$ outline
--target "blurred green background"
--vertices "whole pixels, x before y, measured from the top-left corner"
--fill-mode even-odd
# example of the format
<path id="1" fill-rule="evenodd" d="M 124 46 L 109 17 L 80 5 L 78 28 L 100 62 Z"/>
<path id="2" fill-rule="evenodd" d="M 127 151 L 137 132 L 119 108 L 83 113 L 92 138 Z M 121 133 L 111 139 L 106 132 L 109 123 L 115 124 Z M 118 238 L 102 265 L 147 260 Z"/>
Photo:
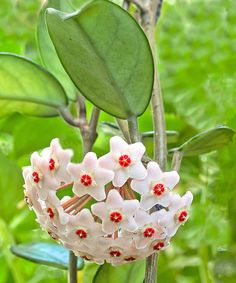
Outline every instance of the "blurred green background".
<path id="1" fill-rule="evenodd" d="M 236 129 L 236 20 L 236 0 L 165 0 L 160 19 L 157 26 L 157 47 L 161 82 L 165 103 L 167 129 L 179 131 L 179 140 L 168 144 L 169 148 L 177 146 L 196 133 L 223 124 Z M 176 191 L 181 194 L 190 189 L 195 195 L 190 221 L 173 238 L 171 247 L 159 256 L 159 282 L 193 283 L 198 282 L 205 283 L 214 282 L 221 283 L 236 282 L 236 162 L 235 141 L 228 147 L 216 152 L 198 157 L 185 157 L 180 171 L 182 180 Z M 47 146 L 52 138 L 59 137 L 63 145 L 74 149 L 76 153 L 74 159 L 79 161 L 81 156 L 81 144 L 78 130 L 72 128 L 59 118 L 32 118 L 16 114 L 0 119 L 0 283 L 43 283 L 66 282 L 66 273 L 56 269 L 31 263 L 11 255 L 9 248 L 10 244 L 34 241 L 49 241 L 48 236 L 38 228 L 34 215 L 23 202 L 23 181 L 21 175 L 21 167 L 28 164 L 30 155 L 35 150 L 39 150 Z M 6 51 L 24 55 L 40 63 L 35 37 L 35 28 L 41 0 L 0 0 L 0 51 Z M 99 126 L 99 137 L 93 149 L 100 155 L 108 150 L 109 135 Z M 150 109 L 139 119 L 141 131 L 153 130 Z M 93 267 L 89 266 L 85 272 L 78 272 L 81 282 L 90 283 L 89 274 Z M 113 121 L 112 117 L 102 114 L 100 121 Z M 81 0 L 72 2 L 78 8 L 81 4 Z"/>

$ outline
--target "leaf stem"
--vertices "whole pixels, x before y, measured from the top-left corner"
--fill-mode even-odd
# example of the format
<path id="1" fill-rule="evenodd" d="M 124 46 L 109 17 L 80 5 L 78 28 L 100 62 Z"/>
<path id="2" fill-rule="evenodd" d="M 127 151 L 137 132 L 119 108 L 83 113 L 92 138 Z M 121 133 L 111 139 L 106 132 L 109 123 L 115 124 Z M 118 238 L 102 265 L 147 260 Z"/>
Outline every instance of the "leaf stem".
<path id="1" fill-rule="evenodd" d="M 128 125 L 130 137 L 131 142 L 134 143 L 140 141 L 140 136 L 138 130 L 138 126 L 137 117 L 133 116 L 128 119 Z"/>
<path id="2" fill-rule="evenodd" d="M 116 120 L 119 127 L 124 137 L 128 143 L 131 143 L 131 141 L 129 133 L 129 129 L 127 121 L 122 119 L 117 118 Z"/>

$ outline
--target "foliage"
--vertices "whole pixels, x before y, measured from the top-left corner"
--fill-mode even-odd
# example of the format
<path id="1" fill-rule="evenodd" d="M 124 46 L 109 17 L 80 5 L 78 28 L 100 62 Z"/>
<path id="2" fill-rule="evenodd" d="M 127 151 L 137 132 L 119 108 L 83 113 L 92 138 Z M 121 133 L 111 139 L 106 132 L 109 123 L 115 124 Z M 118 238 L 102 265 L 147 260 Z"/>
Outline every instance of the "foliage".
<path id="1" fill-rule="evenodd" d="M 210 1 L 196 0 L 165 0 L 161 17 L 157 27 L 157 43 L 160 74 L 165 103 L 167 129 L 179 132 L 178 139 L 169 144 L 169 148 L 177 147 L 199 132 L 223 124 L 236 129 L 235 103 L 236 75 L 235 41 L 234 36 L 236 32 L 235 1 L 226 0 L 223 5 L 221 0 Z M 159 259 L 159 282 L 172 282 L 183 283 L 202 282 L 233 283 L 236 279 L 235 267 L 236 244 L 236 193 L 235 164 L 236 154 L 235 141 L 228 147 L 216 152 L 198 157 L 184 158 L 181 169 L 182 183 L 177 190 L 183 192 L 190 188 L 196 194 L 190 220 L 175 238 L 173 245 L 167 251 L 162 253 Z M 25 242 L 48 240 L 47 236 L 39 230 L 33 216 L 24 205 L 21 172 L 21 167 L 27 164 L 31 152 L 45 147 L 53 137 L 59 137 L 62 141 L 63 146 L 73 148 L 76 153 L 75 160 L 81 159 L 80 144 L 80 136 L 78 130 L 70 127 L 59 118 L 35 118 L 14 114 L 0 119 L 0 189 L 1 195 L 0 218 L 0 283 L 8 283 L 65 282 L 66 278 L 65 273 L 50 267 L 40 266 L 12 256 L 9 251 L 9 245 Z M 0 50 L 13 52 L 29 58 L 41 65 L 34 37 L 34 28 L 36 24 L 36 15 L 39 10 L 40 1 L 12 1 L 2 0 L 0 14 Z M 93 149 L 100 155 L 108 150 L 109 135 L 100 129 L 99 137 Z M 143 116 L 138 119 L 143 132 L 152 131 L 150 108 L 148 108 Z M 95 264 L 90 264 L 80 273 L 84 283 L 90 283 L 97 268 Z M 103 113 L 99 121 L 114 121 L 110 116 Z M 73 1 L 74 7 L 79 7 L 83 2 Z"/>

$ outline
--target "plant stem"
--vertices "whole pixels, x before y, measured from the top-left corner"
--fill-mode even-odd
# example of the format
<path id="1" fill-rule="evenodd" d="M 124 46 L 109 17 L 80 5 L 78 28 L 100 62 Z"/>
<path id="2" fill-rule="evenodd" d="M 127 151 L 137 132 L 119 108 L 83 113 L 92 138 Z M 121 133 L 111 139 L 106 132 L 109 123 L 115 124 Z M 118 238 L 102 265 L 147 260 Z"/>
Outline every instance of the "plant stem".
<path id="1" fill-rule="evenodd" d="M 124 137 L 128 143 L 131 143 L 131 139 L 130 138 L 128 124 L 126 120 L 124 120 L 117 118 L 116 120 L 119 127 Z"/>
<path id="2" fill-rule="evenodd" d="M 158 162 L 163 171 L 165 170 L 167 158 L 167 151 L 166 130 L 165 123 L 164 108 L 158 72 L 157 63 L 157 59 L 155 37 L 155 27 L 157 18 L 157 14 L 160 14 L 160 12 L 162 1 L 160 0 L 149 0 L 145 2 L 138 0 L 138 6 L 136 3 L 131 0 L 135 4 L 137 5 L 140 10 L 141 19 L 141 23 L 146 34 L 149 40 L 152 51 L 154 62 L 154 69 L 155 73 L 153 91 L 151 103 L 152 107 L 153 122 L 154 134 L 154 160 Z M 158 255 L 154 254 L 147 258 L 146 262 L 145 283 L 157 283 L 157 263 Z"/>
<path id="3" fill-rule="evenodd" d="M 71 250 L 69 253 L 69 279 L 69 283 L 77 283 L 77 258 Z"/>
<path id="4" fill-rule="evenodd" d="M 182 152 L 178 151 L 175 151 L 173 155 L 171 168 L 173 169 L 171 170 L 174 170 L 178 172 L 180 169 L 182 159 L 183 155 Z"/>

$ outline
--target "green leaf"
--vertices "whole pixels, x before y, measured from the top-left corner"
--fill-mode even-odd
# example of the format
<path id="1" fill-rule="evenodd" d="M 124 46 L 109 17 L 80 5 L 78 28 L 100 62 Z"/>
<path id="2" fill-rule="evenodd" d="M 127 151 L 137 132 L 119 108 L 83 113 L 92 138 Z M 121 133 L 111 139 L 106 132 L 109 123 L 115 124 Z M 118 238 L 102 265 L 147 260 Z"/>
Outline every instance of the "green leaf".
<path id="1" fill-rule="evenodd" d="M 66 92 L 69 99 L 75 100 L 76 96 L 76 89 L 73 83 L 65 71 L 58 57 L 54 47 L 52 43 L 48 33 L 44 15 L 45 15 L 45 10 L 49 7 L 55 8 L 61 10 L 65 12 L 72 12 L 73 10 L 68 1 L 64 0 L 48 0 L 42 8 L 40 12 L 38 22 L 36 35 L 37 37 L 37 43 L 42 63 L 45 67 L 48 70 L 58 79 L 65 89 Z"/>
<path id="2" fill-rule="evenodd" d="M 221 148 L 231 142 L 235 133 L 236 132 L 232 129 L 228 127 L 224 126 L 220 126 L 206 131 L 205 131 L 194 136 L 179 147 L 174 149 L 171 149 L 170 152 L 178 151 L 182 152 L 184 156 L 193 156 L 211 152 L 212 151 L 217 150 Z"/>
<path id="3" fill-rule="evenodd" d="M 60 245 L 40 242 L 36 243 L 35 243 L 16 245 L 11 247 L 11 252 L 17 256 L 33 262 L 45 265 L 52 266 L 56 267 L 60 269 L 68 269 L 69 257 L 69 251 Z M 78 262 L 77 266 L 78 270 L 82 269 L 84 265 L 84 261 L 79 257 L 78 258 Z"/>
<path id="4" fill-rule="evenodd" d="M 115 4 L 108 1 L 94 1 L 77 13 L 67 14 L 61 12 L 54 9 L 47 9 L 46 17 L 49 33 L 62 64 L 74 83 L 84 96 L 99 108 L 112 115 L 124 119 L 134 116 L 139 116 L 144 112 L 150 100 L 152 90 L 154 74 L 153 60 L 150 47 L 147 39 L 143 31 L 131 15 Z"/>
<path id="5" fill-rule="evenodd" d="M 0 53 L 0 105 L 1 111 L 0 116 L 3 116 L 13 112 L 19 112 L 25 114 L 37 116 L 53 116 L 58 115 L 57 108 L 67 105 L 67 99 L 64 90 L 58 81 L 48 72 L 36 64 L 29 60 L 17 55 L 8 53 Z"/>
<path id="6" fill-rule="evenodd" d="M 138 262 L 122 265 L 123 266 L 114 267 L 107 263 L 106 263 L 99 268 L 93 280 L 93 283 L 105 283 L 103 282 L 110 283 L 143 283 L 145 270 L 145 262 L 143 261 L 136 261 Z"/>

